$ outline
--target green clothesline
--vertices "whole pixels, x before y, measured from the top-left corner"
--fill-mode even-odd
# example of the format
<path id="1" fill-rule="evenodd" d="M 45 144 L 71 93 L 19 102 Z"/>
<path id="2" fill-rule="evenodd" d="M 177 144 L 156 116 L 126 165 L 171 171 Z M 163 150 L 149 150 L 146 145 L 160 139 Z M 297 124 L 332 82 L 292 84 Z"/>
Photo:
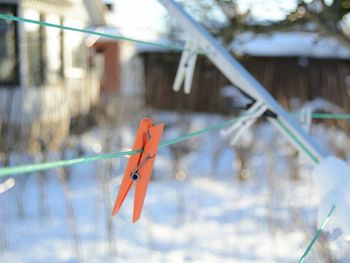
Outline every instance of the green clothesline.
<path id="1" fill-rule="evenodd" d="M 335 114 L 319 113 L 312 113 L 312 118 L 315 119 L 329 119 L 346 120 L 350 120 L 350 114 Z"/>
<path id="2" fill-rule="evenodd" d="M 101 160 L 104 160 L 118 158 L 135 154 L 142 152 L 142 149 L 138 150 L 133 150 L 115 153 L 98 155 L 87 157 L 76 158 L 67 160 L 62 160 L 50 162 L 41 163 L 8 167 L 0 168 L 0 178 L 13 175 L 35 172 L 55 168 L 63 167 L 90 162 Z M 162 142 L 159 146 L 159 149 L 194 137 L 205 133 L 221 129 L 230 125 L 239 119 L 243 117 L 250 116 L 247 114 L 237 117 L 228 121 L 217 124 L 204 129 L 193 132 L 177 138 Z"/>
<path id="3" fill-rule="evenodd" d="M 134 151 L 130 151 L 118 152 L 119 153 L 102 154 L 93 156 L 83 157 L 66 160 L 61 160 L 52 162 L 48 162 L 33 164 L 16 166 L 0 168 L 0 178 L 2 177 L 14 175 L 19 174 L 28 173 L 51 169 L 56 168 L 63 167 L 95 161 L 111 159 L 118 158 L 135 154 L 142 152 L 142 150 L 138 150 Z M 228 121 L 217 124 L 195 132 L 187 134 L 183 136 L 170 140 L 162 142 L 158 147 L 161 148 L 198 136 L 205 133 L 221 129 L 230 125 L 239 119 L 248 116 L 249 115 L 245 114 L 241 115 Z M 313 113 L 311 118 L 320 119 L 335 119 L 350 120 L 350 114 L 331 114 Z M 293 113 L 293 115 L 297 115 L 299 113 Z"/>
<path id="4" fill-rule="evenodd" d="M 334 211 L 336 207 L 334 204 L 331 209 L 326 216 L 317 230 L 317 231 L 307 248 L 303 255 L 302 256 L 299 260 L 298 263 L 303 263 L 306 258 L 306 257 L 312 248 L 314 244 L 320 235 L 321 233 L 324 229 Z"/>
<path id="5" fill-rule="evenodd" d="M 35 24 L 42 26 L 63 29 L 61 30 L 66 30 L 78 32 L 107 38 L 121 41 L 125 41 L 137 43 L 141 44 L 155 47 L 165 49 L 172 51 L 181 52 L 187 49 L 173 45 L 141 40 L 129 37 L 120 36 L 120 35 L 109 34 L 92 30 L 67 26 L 35 20 L 9 15 L 0 12 L 0 19 L 3 19 L 11 21 L 21 22 Z"/>

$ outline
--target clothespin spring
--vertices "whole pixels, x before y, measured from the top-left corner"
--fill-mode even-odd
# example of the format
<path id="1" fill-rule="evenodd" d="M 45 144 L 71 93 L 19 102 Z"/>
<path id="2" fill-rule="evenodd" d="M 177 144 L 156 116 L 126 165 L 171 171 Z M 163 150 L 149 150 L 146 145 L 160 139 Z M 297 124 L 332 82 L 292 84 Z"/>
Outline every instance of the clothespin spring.
<path id="1" fill-rule="evenodd" d="M 145 163 L 147 161 L 155 157 L 154 153 L 153 155 L 149 155 L 139 163 L 132 173 L 130 174 L 130 178 L 135 182 L 139 180 L 140 178 L 140 173 L 139 175 L 138 171 Z"/>

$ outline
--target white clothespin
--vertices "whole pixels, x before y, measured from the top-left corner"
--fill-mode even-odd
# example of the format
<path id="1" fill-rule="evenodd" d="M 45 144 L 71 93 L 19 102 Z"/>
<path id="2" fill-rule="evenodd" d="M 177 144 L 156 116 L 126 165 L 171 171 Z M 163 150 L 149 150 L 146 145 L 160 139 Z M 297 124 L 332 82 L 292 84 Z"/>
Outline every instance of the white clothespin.
<path id="1" fill-rule="evenodd" d="M 184 81 L 184 93 L 189 94 L 191 90 L 192 83 L 194 72 L 197 56 L 197 45 L 192 41 L 188 40 L 185 45 L 185 49 L 182 53 L 180 61 L 173 86 L 173 90 L 177 92 L 179 91 L 183 81 Z"/>
<path id="2" fill-rule="evenodd" d="M 312 123 L 312 110 L 310 106 L 304 106 L 300 111 L 299 120 L 300 124 L 305 131 L 309 134 L 310 134 Z M 299 151 L 298 156 L 298 162 L 303 165 L 307 165 L 311 164 L 308 160 L 307 156 L 305 156 L 305 154 Z"/>
<path id="3" fill-rule="evenodd" d="M 245 130 L 252 126 L 257 119 L 259 117 L 268 109 L 267 105 L 262 102 L 255 102 L 252 107 L 250 107 L 247 111 L 245 115 L 244 115 L 240 118 L 232 125 L 227 129 L 222 131 L 221 134 L 225 137 L 227 137 L 232 134 L 235 133 L 232 138 L 230 142 L 231 145 L 234 145 L 241 136 Z"/>
<path id="4" fill-rule="evenodd" d="M 299 121 L 301 125 L 307 133 L 310 133 L 312 122 L 312 111 L 310 106 L 307 106 L 301 109 L 299 117 Z"/>

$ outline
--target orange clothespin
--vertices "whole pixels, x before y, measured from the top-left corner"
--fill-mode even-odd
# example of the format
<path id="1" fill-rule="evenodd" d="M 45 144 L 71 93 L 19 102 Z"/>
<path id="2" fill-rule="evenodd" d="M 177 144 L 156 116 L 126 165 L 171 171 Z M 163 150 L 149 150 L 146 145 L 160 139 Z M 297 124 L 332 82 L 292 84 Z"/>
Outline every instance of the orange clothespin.
<path id="1" fill-rule="evenodd" d="M 148 118 L 144 118 L 140 123 L 132 150 L 144 149 L 142 153 L 137 154 L 130 156 L 118 194 L 116 199 L 112 213 L 113 216 L 117 214 L 133 183 L 135 182 L 134 207 L 132 220 L 134 224 L 140 217 L 146 193 L 158 148 L 161 138 L 164 126 L 163 122 L 153 126 L 152 120 Z"/>

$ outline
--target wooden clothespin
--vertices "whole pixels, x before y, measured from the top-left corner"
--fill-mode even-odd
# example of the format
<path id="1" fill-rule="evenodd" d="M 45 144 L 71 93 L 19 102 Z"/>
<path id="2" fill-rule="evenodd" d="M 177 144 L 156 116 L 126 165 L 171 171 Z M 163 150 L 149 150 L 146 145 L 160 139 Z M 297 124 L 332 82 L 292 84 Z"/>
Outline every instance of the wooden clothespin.
<path id="1" fill-rule="evenodd" d="M 117 214 L 129 191 L 133 183 L 135 184 L 133 219 L 132 220 L 134 224 L 140 217 L 147 189 L 151 176 L 154 163 L 164 126 L 164 124 L 162 123 L 155 125 L 152 124 L 152 120 L 148 118 L 144 118 L 140 123 L 132 150 L 138 150 L 143 149 L 143 152 L 130 156 L 118 194 L 116 199 L 112 213 L 113 216 Z"/>
<path id="2" fill-rule="evenodd" d="M 173 86 L 173 90 L 177 92 L 179 91 L 182 84 L 184 81 L 184 93 L 189 94 L 191 90 L 192 83 L 194 72 L 197 56 L 197 45 L 193 42 L 189 40 L 188 40 L 185 45 L 185 49 L 182 53 L 180 61 Z"/>

